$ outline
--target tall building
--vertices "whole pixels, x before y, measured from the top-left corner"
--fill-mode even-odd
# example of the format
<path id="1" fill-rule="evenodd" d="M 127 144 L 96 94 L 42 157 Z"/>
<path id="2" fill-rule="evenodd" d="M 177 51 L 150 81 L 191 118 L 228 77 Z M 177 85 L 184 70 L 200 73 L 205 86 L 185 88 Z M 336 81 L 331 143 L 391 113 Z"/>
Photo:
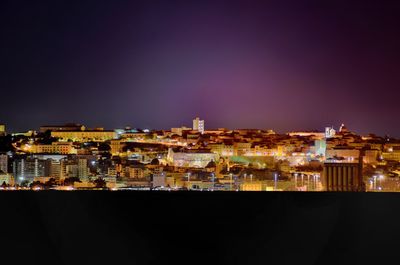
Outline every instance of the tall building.
<path id="1" fill-rule="evenodd" d="M 35 177 L 42 177 L 46 175 L 46 165 L 47 161 L 45 160 L 39 159 L 36 157 L 29 157 L 25 158 L 19 159 L 14 160 L 13 165 L 13 174 L 18 181 L 28 180 L 32 181 Z"/>
<path id="2" fill-rule="evenodd" d="M 324 163 L 322 178 L 322 183 L 325 191 L 365 191 L 365 185 L 363 181 L 362 172 L 362 157 L 358 162 L 354 163 L 344 162 L 328 162 Z"/>
<path id="3" fill-rule="evenodd" d="M 8 173 L 8 156 L 5 154 L 0 154 L 0 172 Z"/>
<path id="4" fill-rule="evenodd" d="M 320 140 L 316 140 L 314 141 L 315 153 L 316 155 L 325 156 L 326 150 L 326 140 L 324 139 Z"/>
<path id="5" fill-rule="evenodd" d="M 51 160 L 50 163 L 50 177 L 57 179 L 57 180 L 61 178 L 63 174 L 62 163 L 61 159 L 60 161 Z"/>
<path id="6" fill-rule="evenodd" d="M 80 179 L 84 179 L 88 177 L 88 172 L 87 159 L 81 158 L 79 158 L 78 161 L 78 175 Z"/>
<path id="7" fill-rule="evenodd" d="M 200 120 L 199 117 L 196 117 L 193 121 L 193 130 L 196 130 L 203 134 L 204 132 L 205 127 L 205 123 L 204 120 Z"/>

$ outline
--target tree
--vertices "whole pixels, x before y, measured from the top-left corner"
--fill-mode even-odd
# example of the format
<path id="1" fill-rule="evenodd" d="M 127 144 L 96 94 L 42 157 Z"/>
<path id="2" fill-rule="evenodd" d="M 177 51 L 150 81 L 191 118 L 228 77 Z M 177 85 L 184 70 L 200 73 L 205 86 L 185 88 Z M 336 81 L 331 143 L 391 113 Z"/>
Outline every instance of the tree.
<path id="1" fill-rule="evenodd" d="M 29 180 L 23 180 L 20 185 L 22 187 L 28 187 L 29 185 Z"/>
<path id="2" fill-rule="evenodd" d="M 158 159 L 156 158 L 152 159 L 152 160 L 150 164 L 153 165 L 159 165 L 160 163 Z"/>
<path id="3" fill-rule="evenodd" d="M 0 152 L 5 152 L 14 151 L 14 148 L 12 144 L 13 140 L 11 135 L 7 135 L 7 136 L 0 137 Z"/>
<path id="4" fill-rule="evenodd" d="M 98 147 L 98 151 L 105 152 L 109 152 L 111 149 L 110 145 L 105 143 L 100 143 Z"/>
<path id="5" fill-rule="evenodd" d="M 51 132 L 52 131 L 48 130 L 42 134 L 41 137 L 41 138 L 38 142 L 42 144 L 51 144 L 56 141 L 57 141 L 57 138 L 51 136 Z"/>
<path id="6" fill-rule="evenodd" d="M 77 177 L 69 177 L 64 180 L 64 185 L 66 186 L 70 186 L 74 184 L 76 182 L 81 182 L 81 180 Z"/>
<path id="7" fill-rule="evenodd" d="M 56 185 L 56 181 L 55 178 L 50 178 L 44 185 L 47 187 L 52 187 Z"/>
<path id="8" fill-rule="evenodd" d="M 95 183 L 96 188 L 105 188 L 106 186 L 106 181 L 102 178 L 98 177 L 100 178 L 96 178 L 98 179 L 94 180 L 94 185 Z"/>
<path id="9" fill-rule="evenodd" d="M 35 181 L 33 182 L 28 186 L 32 189 L 37 188 L 44 188 L 44 184 L 39 181 Z M 22 184 L 21 182 L 21 186 L 23 186 Z"/>

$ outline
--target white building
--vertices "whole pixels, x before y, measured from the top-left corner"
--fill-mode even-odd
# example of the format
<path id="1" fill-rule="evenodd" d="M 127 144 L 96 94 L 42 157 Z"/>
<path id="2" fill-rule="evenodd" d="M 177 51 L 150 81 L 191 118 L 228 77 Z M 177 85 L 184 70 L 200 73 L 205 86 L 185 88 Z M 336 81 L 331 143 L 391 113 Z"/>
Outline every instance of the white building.
<path id="1" fill-rule="evenodd" d="M 218 154 L 206 151 L 197 151 L 175 152 L 170 148 L 168 153 L 167 160 L 170 163 L 175 166 L 180 167 L 188 167 L 205 168 L 208 164 L 209 162 L 213 161 L 215 162 L 219 160 L 219 158 Z"/>
<path id="2" fill-rule="evenodd" d="M 324 140 L 315 140 L 314 143 L 314 149 L 315 155 L 325 156 L 326 150 L 326 140 L 322 139 Z"/>
<path id="3" fill-rule="evenodd" d="M 205 124 L 204 120 L 200 120 L 199 117 L 196 117 L 193 121 L 193 130 L 196 130 L 203 134 L 205 129 Z"/>
<path id="4" fill-rule="evenodd" d="M 331 138 L 335 136 L 336 132 L 333 128 L 334 127 L 325 127 L 325 138 Z"/>
<path id="5" fill-rule="evenodd" d="M 79 178 L 84 178 L 88 177 L 89 170 L 87 164 L 87 159 L 79 158 L 78 161 L 78 172 Z"/>

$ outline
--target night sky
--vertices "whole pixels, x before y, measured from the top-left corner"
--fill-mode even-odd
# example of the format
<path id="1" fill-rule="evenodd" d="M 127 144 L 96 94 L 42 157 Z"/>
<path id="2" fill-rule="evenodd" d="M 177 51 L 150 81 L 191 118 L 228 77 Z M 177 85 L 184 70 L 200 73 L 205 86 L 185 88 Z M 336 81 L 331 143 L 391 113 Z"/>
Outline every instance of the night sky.
<path id="1" fill-rule="evenodd" d="M 37 129 L 40 125 L 74 122 L 111 128 L 128 126 L 157 129 L 191 125 L 192 117 L 199 116 L 205 119 L 207 128 L 272 128 L 279 132 L 318 129 L 332 125 L 337 129 L 343 121 L 350 130 L 360 133 L 372 132 L 400 137 L 400 110 L 398 93 L 400 81 L 400 5 L 395 1 L 287 1 L 164 1 L 47 1 L 0 1 L 0 78 L 1 100 L 0 123 L 6 123 L 10 131 Z"/>

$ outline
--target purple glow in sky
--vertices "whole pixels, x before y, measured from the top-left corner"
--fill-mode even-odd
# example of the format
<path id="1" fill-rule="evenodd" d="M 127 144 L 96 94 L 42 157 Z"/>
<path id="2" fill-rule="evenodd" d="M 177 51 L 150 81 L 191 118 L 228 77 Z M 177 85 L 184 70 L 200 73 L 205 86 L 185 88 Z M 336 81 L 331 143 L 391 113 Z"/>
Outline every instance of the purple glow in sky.
<path id="1" fill-rule="evenodd" d="M 103 1 L 87 2 L 51 2 L 9 1 L 0 12 L 2 39 L 0 45 L 1 87 L 5 100 L 0 116 L 0 122 L 6 123 L 13 130 L 26 130 L 44 124 L 76 121 L 90 126 L 121 127 L 128 125 L 135 127 L 167 128 L 190 124 L 194 116 L 205 118 L 207 128 L 227 127 L 232 128 L 270 128 L 280 131 L 319 129 L 332 125 L 338 127 L 343 121 L 351 129 L 360 133 L 372 132 L 400 136 L 400 127 L 395 119 L 400 115 L 397 99 L 399 81 L 400 41 L 398 13 L 400 6 L 394 2 L 342 1 L 327 2 L 279 1 L 274 2 L 258 1 L 130 1 L 116 3 Z"/>

